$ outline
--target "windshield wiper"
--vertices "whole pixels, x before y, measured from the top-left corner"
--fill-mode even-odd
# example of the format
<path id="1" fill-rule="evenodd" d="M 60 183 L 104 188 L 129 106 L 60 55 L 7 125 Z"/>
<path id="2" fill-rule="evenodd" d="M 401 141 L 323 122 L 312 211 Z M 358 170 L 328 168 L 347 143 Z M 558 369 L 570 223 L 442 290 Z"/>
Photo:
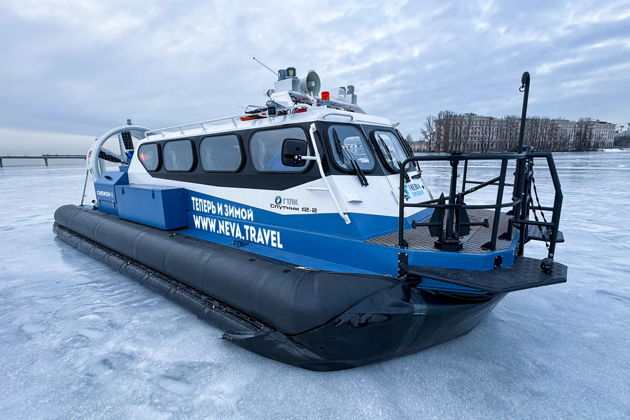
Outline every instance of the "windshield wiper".
<path id="1" fill-rule="evenodd" d="M 365 175 L 359 165 L 356 159 L 352 159 L 351 162 L 356 174 L 359 179 L 362 186 L 368 186 L 369 184 L 367 179 Z"/>
<path id="2" fill-rule="evenodd" d="M 344 152 L 346 152 L 352 166 L 353 167 L 356 174 L 359 179 L 362 186 L 366 186 L 369 185 L 368 181 L 356 158 L 352 152 L 344 148 L 343 147 Z"/>
<path id="3" fill-rule="evenodd" d="M 367 178 L 363 172 L 354 155 L 342 145 L 335 129 L 333 127 L 333 142 L 334 140 L 336 150 L 341 159 L 341 163 L 345 163 L 344 156 L 346 154 L 353 169 L 355 173 L 359 179 L 362 186 L 366 186 L 369 185 Z"/>
<path id="4" fill-rule="evenodd" d="M 407 172 L 402 170 L 402 164 L 400 160 L 394 158 L 392 154 L 382 137 L 378 134 L 377 133 L 376 137 L 380 145 L 381 150 L 387 155 L 386 158 L 388 158 L 390 163 L 391 162 L 396 162 L 398 166 L 398 170 L 404 172 L 405 182 L 405 183 L 409 183 L 411 181 Z M 389 164 L 392 166 L 394 165 Z"/>
<path id="5" fill-rule="evenodd" d="M 345 163 L 344 156 L 344 150 L 339 138 L 338 133 L 337 135 L 336 129 L 333 128 L 332 132 L 333 136 L 333 139 L 336 151 L 338 156 L 339 156 L 341 163 Z"/>

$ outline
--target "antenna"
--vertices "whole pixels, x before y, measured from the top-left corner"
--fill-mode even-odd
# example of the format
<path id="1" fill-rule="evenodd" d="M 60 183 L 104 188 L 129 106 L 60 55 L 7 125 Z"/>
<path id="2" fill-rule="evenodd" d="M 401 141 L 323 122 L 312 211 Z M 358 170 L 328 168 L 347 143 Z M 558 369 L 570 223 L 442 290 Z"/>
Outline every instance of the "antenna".
<path id="1" fill-rule="evenodd" d="M 253 59 L 265 68 L 269 70 L 272 74 L 277 77 L 277 73 L 268 66 L 263 63 L 255 57 L 252 57 Z"/>

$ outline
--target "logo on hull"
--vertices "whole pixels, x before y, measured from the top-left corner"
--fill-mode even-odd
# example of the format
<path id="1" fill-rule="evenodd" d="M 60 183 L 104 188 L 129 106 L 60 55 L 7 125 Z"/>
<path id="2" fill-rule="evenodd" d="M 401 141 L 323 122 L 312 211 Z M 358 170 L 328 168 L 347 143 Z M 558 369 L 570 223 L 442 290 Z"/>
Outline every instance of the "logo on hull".
<path id="1" fill-rule="evenodd" d="M 421 185 L 416 183 L 409 183 L 404 186 L 404 198 L 406 202 L 412 198 L 414 198 L 421 197 L 424 193 L 423 188 L 425 188 Z"/>
<path id="2" fill-rule="evenodd" d="M 107 191 L 97 190 L 96 193 L 97 196 L 102 197 L 113 198 L 113 194 L 111 192 Z"/>

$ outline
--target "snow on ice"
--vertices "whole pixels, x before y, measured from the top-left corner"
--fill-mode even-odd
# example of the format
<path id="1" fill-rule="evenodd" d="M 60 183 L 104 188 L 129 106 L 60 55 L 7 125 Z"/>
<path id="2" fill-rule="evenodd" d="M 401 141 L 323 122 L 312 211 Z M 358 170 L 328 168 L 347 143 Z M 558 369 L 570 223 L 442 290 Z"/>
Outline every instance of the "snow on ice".
<path id="1" fill-rule="evenodd" d="M 507 418 L 630 418 L 630 229 L 627 218 L 630 207 L 630 152 L 610 153 L 558 154 L 557 160 L 565 195 L 561 226 L 568 243 L 558 245 L 557 260 L 569 265 L 569 283 L 513 293 L 503 300 L 485 322 L 468 335 L 417 354 L 347 371 L 317 374 L 259 357 L 220 339 L 222 333 L 181 308 L 88 257 L 59 240 L 52 233 L 53 212 L 60 204 L 79 203 L 85 171 L 79 166 L 0 167 L 0 418 L 89 418 L 100 417 L 149 418 L 188 417 L 199 418 Z M 444 182 L 448 169 L 425 165 L 425 178 L 435 194 Z M 547 182 L 541 166 L 537 180 L 543 191 Z M 488 174 L 488 168 L 481 166 L 471 168 L 471 174 Z M 539 244 L 529 255 L 544 255 L 544 244 Z"/>

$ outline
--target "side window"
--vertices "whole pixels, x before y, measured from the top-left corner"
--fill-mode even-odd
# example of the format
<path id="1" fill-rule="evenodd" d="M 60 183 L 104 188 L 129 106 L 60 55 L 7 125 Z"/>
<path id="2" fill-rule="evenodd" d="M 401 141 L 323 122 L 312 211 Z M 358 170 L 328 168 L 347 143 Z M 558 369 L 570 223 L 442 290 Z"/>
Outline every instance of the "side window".
<path id="1" fill-rule="evenodd" d="M 375 161 L 372 153 L 362 133 L 357 127 L 350 125 L 331 125 L 328 129 L 327 133 L 329 142 L 336 162 L 341 168 L 348 170 L 352 169 L 352 162 L 355 161 L 362 170 L 371 171 L 375 165 Z"/>
<path id="2" fill-rule="evenodd" d="M 194 161 L 193 156 L 192 143 L 188 140 L 179 140 L 177 141 L 169 141 L 164 144 L 163 151 L 164 168 L 168 171 L 191 171 Z"/>
<path id="3" fill-rule="evenodd" d="M 206 171 L 223 171 L 234 172 L 238 170 L 242 163 L 242 155 L 240 143 L 238 137 L 234 135 L 225 135 L 223 136 L 207 137 L 202 140 L 200 146 L 200 154 L 199 158 L 201 163 L 202 168 Z"/>
<path id="4" fill-rule="evenodd" d="M 281 156 L 283 140 L 289 138 L 306 140 L 305 132 L 300 128 L 294 127 L 280 129 L 268 130 L 255 132 L 250 139 L 250 153 L 253 164 L 256 170 L 263 172 L 301 172 L 305 170 L 305 166 L 299 167 L 286 166 L 282 164 Z"/>
<path id="5" fill-rule="evenodd" d="M 403 146 L 394 133 L 387 131 L 374 131 L 374 139 L 385 161 L 386 165 L 391 169 L 397 171 L 399 168 L 399 164 L 409 157 L 408 156 Z"/>
<path id="6" fill-rule="evenodd" d="M 148 144 L 143 144 L 139 146 L 138 152 L 138 156 L 140 161 L 147 171 L 154 171 L 158 169 L 159 165 L 159 158 L 158 145 L 154 143 Z"/>

